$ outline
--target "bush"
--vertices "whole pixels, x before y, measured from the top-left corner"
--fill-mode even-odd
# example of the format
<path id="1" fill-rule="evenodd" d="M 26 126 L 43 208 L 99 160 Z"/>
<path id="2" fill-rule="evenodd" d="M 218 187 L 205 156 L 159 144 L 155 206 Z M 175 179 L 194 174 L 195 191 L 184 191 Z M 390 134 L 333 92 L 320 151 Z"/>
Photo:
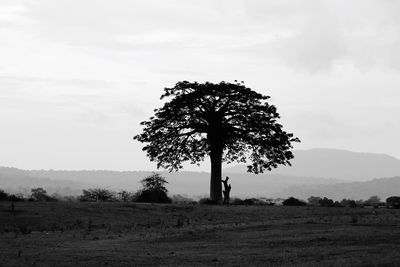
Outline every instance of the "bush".
<path id="1" fill-rule="evenodd" d="M 399 209 L 400 207 L 400 196 L 392 196 L 386 199 L 386 205 L 388 208 L 392 208 Z"/>
<path id="2" fill-rule="evenodd" d="M 357 207 L 356 201 L 355 200 L 347 199 L 342 199 L 340 202 L 341 205 L 345 207 L 348 207 L 353 208 Z"/>
<path id="3" fill-rule="evenodd" d="M 285 200 L 284 200 L 282 204 L 285 206 L 305 206 L 306 204 L 306 203 L 300 200 L 293 197 L 291 197 L 289 198 Z"/>
<path id="4" fill-rule="evenodd" d="M 375 208 L 378 208 L 379 206 L 383 206 L 386 204 L 380 201 L 382 200 L 377 196 L 371 196 L 369 199 L 364 202 L 365 206 L 371 206 Z"/>
<path id="5" fill-rule="evenodd" d="M 253 198 L 250 198 L 243 200 L 243 204 L 246 205 L 254 205 L 256 203 L 257 199 Z"/>
<path id="6" fill-rule="evenodd" d="M 31 191 L 32 195 L 31 193 L 30 201 L 57 201 L 57 199 L 48 195 L 47 192 L 43 188 L 39 187 L 40 188 L 32 188 Z"/>
<path id="7" fill-rule="evenodd" d="M 138 202 L 161 203 L 171 203 L 172 201 L 167 195 L 168 191 L 165 186 L 168 182 L 159 174 L 153 172 L 153 174 L 145 178 L 141 181 L 143 189 L 137 192 L 135 197 L 135 201 Z"/>
<path id="8" fill-rule="evenodd" d="M 11 194 L 10 196 L 9 194 L 8 200 L 14 202 L 20 202 L 25 201 L 25 199 L 22 194 Z"/>
<path id="9" fill-rule="evenodd" d="M 0 201 L 3 201 L 8 200 L 9 196 L 7 193 L 0 189 Z"/>
<path id="10" fill-rule="evenodd" d="M 319 205 L 322 207 L 332 207 L 334 206 L 334 202 L 333 200 L 326 197 L 323 198 L 319 200 Z"/>
<path id="11" fill-rule="evenodd" d="M 97 202 L 97 201 L 101 202 L 114 201 L 115 199 L 114 194 L 112 191 L 105 189 L 96 188 L 94 189 L 83 190 L 83 194 L 77 198 L 79 199 L 77 200 L 84 202 Z"/>
<path id="12" fill-rule="evenodd" d="M 136 203 L 137 202 L 150 203 L 172 203 L 172 201 L 167 195 L 165 191 L 154 189 L 151 189 L 147 190 L 142 190 L 138 192 L 135 198 Z"/>
<path id="13" fill-rule="evenodd" d="M 319 206 L 320 204 L 321 197 L 318 197 L 312 196 L 307 199 L 309 205 L 314 206 Z"/>
<path id="14" fill-rule="evenodd" d="M 117 193 L 117 199 L 120 201 L 125 202 L 132 201 L 134 197 L 134 194 L 130 192 L 124 190 Z"/>
<path id="15" fill-rule="evenodd" d="M 230 204 L 235 205 L 244 205 L 244 201 L 242 199 L 238 198 L 235 198 L 231 199 L 231 200 Z"/>

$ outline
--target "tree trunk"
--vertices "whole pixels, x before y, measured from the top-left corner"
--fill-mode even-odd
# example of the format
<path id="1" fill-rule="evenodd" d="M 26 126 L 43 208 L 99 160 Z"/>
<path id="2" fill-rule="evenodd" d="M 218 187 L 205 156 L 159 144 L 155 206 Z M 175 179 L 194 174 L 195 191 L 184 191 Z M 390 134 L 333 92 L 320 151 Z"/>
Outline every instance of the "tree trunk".
<path id="1" fill-rule="evenodd" d="M 222 149 L 217 149 L 220 151 L 213 151 L 210 153 L 211 167 L 211 171 L 210 192 L 210 199 L 215 202 L 219 204 L 222 203 L 222 185 L 221 181 L 222 175 Z"/>

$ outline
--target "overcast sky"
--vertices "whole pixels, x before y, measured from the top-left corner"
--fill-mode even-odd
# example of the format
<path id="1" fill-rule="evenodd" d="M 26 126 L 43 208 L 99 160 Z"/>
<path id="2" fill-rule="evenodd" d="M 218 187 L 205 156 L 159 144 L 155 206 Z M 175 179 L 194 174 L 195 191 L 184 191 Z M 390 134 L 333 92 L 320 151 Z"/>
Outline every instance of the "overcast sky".
<path id="1" fill-rule="evenodd" d="M 130 0 L 0 0 L 0 165 L 31 169 L 77 169 L 152 170 L 154 166 L 141 150 L 142 145 L 131 138 L 140 131 L 139 121 L 146 120 L 161 103 L 159 99 L 164 87 L 170 87 L 180 80 L 216 82 L 242 80 L 252 89 L 272 97 L 270 102 L 277 106 L 285 129 L 303 140 L 295 148 L 304 149 L 321 147 L 345 149 L 354 151 L 384 153 L 400 158 L 400 1 L 338 0 L 249 1 L 181 0 L 138 1 Z"/>

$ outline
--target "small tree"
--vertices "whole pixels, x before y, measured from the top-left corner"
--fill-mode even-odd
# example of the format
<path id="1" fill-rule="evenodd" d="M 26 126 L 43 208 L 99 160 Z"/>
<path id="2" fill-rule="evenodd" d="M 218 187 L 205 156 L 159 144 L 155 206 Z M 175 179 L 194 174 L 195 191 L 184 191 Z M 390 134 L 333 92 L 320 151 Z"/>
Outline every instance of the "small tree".
<path id="1" fill-rule="evenodd" d="M 367 200 L 366 200 L 365 204 L 369 206 L 377 207 L 381 204 L 381 200 L 380 197 L 379 197 L 375 195 L 376 196 L 372 196 Z"/>
<path id="2" fill-rule="evenodd" d="M 78 200 L 85 202 L 99 202 L 112 201 L 114 198 L 114 193 L 111 191 L 106 189 L 96 188 L 94 189 L 83 190 L 83 194 L 77 198 L 80 199 Z"/>
<path id="3" fill-rule="evenodd" d="M 312 196 L 307 199 L 309 205 L 314 206 L 318 206 L 320 205 L 319 201 L 321 200 L 321 197 Z"/>
<path id="4" fill-rule="evenodd" d="M 35 188 L 31 189 L 31 199 L 35 201 L 57 201 L 55 200 L 57 199 L 53 198 L 47 194 L 46 190 L 40 187 L 39 188 Z"/>
<path id="5" fill-rule="evenodd" d="M 289 198 L 285 200 L 284 200 L 282 204 L 285 206 L 306 206 L 306 203 L 296 198 L 292 197 Z"/>
<path id="6" fill-rule="evenodd" d="M 160 174 L 153 172 L 153 174 L 141 180 L 141 184 L 142 184 L 144 190 L 157 190 L 162 191 L 166 193 L 168 192 L 165 185 L 168 183 L 165 178 L 160 175 Z"/>
<path id="7" fill-rule="evenodd" d="M 138 192 L 135 200 L 138 202 L 162 203 L 172 203 L 171 199 L 167 195 L 168 190 L 167 190 L 165 185 L 168 183 L 165 178 L 163 178 L 160 174 L 152 172 L 154 173 L 140 181 L 143 187 L 143 189 Z"/>
<path id="8" fill-rule="evenodd" d="M 335 202 L 333 200 L 326 197 L 323 198 L 319 200 L 319 205 L 322 207 L 333 207 Z"/>
<path id="9" fill-rule="evenodd" d="M 123 202 L 127 202 L 131 200 L 132 198 L 132 194 L 130 192 L 123 190 L 117 193 L 118 197 L 119 200 Z"/>
<path id="10" fill-rule="evenodd" d="M 4 191 L 5 190 L 0 189 L 0 201 L 8 200 L 9 195 Z"/>

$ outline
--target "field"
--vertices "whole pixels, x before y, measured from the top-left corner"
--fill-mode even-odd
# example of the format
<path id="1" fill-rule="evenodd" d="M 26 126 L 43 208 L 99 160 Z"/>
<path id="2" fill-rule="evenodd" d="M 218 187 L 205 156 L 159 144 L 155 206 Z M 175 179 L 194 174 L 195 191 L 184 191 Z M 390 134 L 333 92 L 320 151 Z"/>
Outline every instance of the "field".
<path id="1" fill-rule="evenodd" d="M 9 202 L 0 202 L 0 266 L 135 266 L 139 265 L 186 266 L 347 266 L 400 266 L 400 210 L 356 208 L 288 207 L 278 206 L 228 206 L 180 205 L 166 205 L 122 203 L 29 202 L 17 203 L 12 213 Z"/>

